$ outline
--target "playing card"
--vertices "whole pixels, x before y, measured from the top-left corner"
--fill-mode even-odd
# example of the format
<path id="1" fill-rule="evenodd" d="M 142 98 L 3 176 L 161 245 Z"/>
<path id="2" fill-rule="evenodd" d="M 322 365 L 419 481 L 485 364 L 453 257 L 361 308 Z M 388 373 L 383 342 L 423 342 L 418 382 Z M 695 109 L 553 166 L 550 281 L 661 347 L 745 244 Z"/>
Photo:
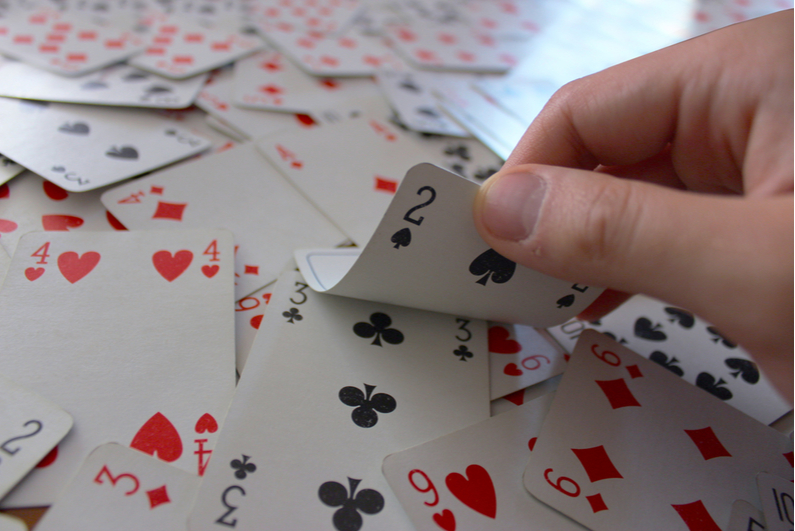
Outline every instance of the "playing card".
<path id="1" fill-rule="evenodd" d="M 398 188 L 402 176 L 412 165 L 437 158 L 433 152 L 397 128 L 382 120 L 364 117 L 307 131 L 297 131 L 266 136 L 257 142 L 257 147 L 295 186 L 358 245 L 364 245 L 370 238 Z"/>
<path id="2" fill-rule="evenodd" d="M 568 356 L 562 349 L 556 349 L 553 345 L 531 326 L 502 323 L 489 323 L 490 399 L 493 400 L 538 383 L 563 372 Z"/>
<path id="3" fill-rule="evenodd" d="M 27 171 L 0 188 L 0 245 L 9 255 L 13 255 L 18 241 L 24 234 L 34 231 L 66 231 L 125 230 L 124 226 L 98 202 L 102 191 L 96 190 L 83 193 L 69 192 L 31 172 Z"/>
<path id="4" fill-rule="evenodd" d="M 441 160 L 438 165 L 450 171 L 468 179 L 476 183 L 481 184 L 489 177 L 495 173 L 502 167 L 503 161 L 488 148 L 479 141 L 472 138 L 454 138 L 435 135 L 429 136 L 420 134 L 416 136 L 419 141 L 435 150 Z"/>
<path id="5" fill-rule="evenodd" d="M 791 471 L 784 477 L 762 472 L 758 474 L 757 481 L 764 517 L 766 531 L 792 531 L 795 514 L 793 506 L 793 488 L 792 475 Z"/>
<path id="6" fill-rule="evenodd" d="M 50 461 L 40 464 L 2 503 L 9 507 L 49 505 L 94 446 L 111 439 L 155 456 L 193 474 L 201 475 L 207 464 L 234 389 L 233 246 L 231 235 L 225 231 L 171 231 L 53 233 L 47 232 L 30 233 L 20 240 L 0 295 L 0 332 L 3 338 L 0 362 L 5 375 L 62 406 L 75 418 L 75 428 L 58 446 Z M 187 304 L 199 295 L 201 304 Z"/>
<path id="7" fill-rule="evenodd" d="M 88 455 L 77 473 L 37 525 L 36 530 L 54 531 L 97 529 L 171 531 L 184 527 L 186 518 L 199 487 L 200 478 L 137 451 L 115 443 L 107 443 L 98 447 Z"/>
<path id="8" fill-rule="evenodd" d="M 39 463 L 72 428 L 73 421 L 71 416 L 57 405 L 38 394 L 27 389 L 0 374 L 0 473 L 0 498 L 4 497 L 23 477 Z"/>
<path id="9" fill-rule="evenodd" d="M 531 454 L 543 421 L 552 401 L 553 394 L 536 399 L 497 417 L 493 417 L 458 431 L 409 449 L 387 456 L 383 463 L 383 472 L 390 486 L 418 531 L 493 530 L 513 531 L 517 529 L 584 530 L 581 526 L 529 495 L 522 485 L 521 469 Z"/>
<path id="10" fill-rule="evenodd" d="M 556 7 L 555 3 L 530 2 L 523 2 L 515 0 L 501 0 L 497 1 L 485 0 L 474 0 L 462 4 L 463 15 L 471 27 L 503 37 L 526 38 L 536 35 L 548 22 L 555 15 Z"/>
<path id="11" fill-rule="evenodd" d="M 243 298 L 275 280 L 286 262 L 291 259 L 294 248 L 312 242 L 335 247 L 347 238 L 299 193 L 258 153 L 253 144 L 247 144 L 207 157 L 155 173 L 105 192 L 101 199 L 106 208 L 129 229 L 141 230 L 187 228 L 225 228 L 235 235 L 235 301 Z M 234 179 L 219 183 L 218 175 L 234 175 Z"/>
<path id="12" fill-rule="evenodd" d="M 8 269 L 10 265 L 11 259 L 10 255 L 0 245 L 0 287 L 2 287 L 2 284 Z"/>
<path id="13" fill-rule="evenodd" d="M 355 0 L 262 0 L 252 4 L 249 16 L 263 32 L 268 32 L 278 29 L 311 30 L 323 33 L 338 33 L 350 24 L 352 20 L 361 9 L 362 2 Z"/>
<path id="14" fill-rule="evenodd" d="M 644 296 L 636 296 L 594 324 L 574 320 L 549 329 L 549 333 L 570 353 L 575 342 L 584 328 L 593 328 L 610 336 L 634 351 L 765 424 L 769 424 L 792 409 L 791 403 L 779 394 L 753 361 L 750 355 L 716 328 L 688 311 Z"/>
<path id="15" fill-rule="evenodd" d="M 541 274 L 507 259 L 486 246 L 475 230 L 471 210 L 479 185 L 430 164 L 420 164 L 409 170 L 377 229 L 365 249 L 303 250 L 296 252 L 296 260 L 312 289 L 333 294 L 495 321 L 526 324 L 543 327 L 562 322 L 586 308 L 602 292 L 601 288 L 563 281 Z"/>
<path id="16" fill-rule="evenodd" d="M 455 71 L 504 73 L 518 62 L 518 57 L 514 55 L 515 43 L 500 38 L 489 32 L 476 30 L 464 24 L 450 24 L 442 26 L 421 22 L 415 22 L 411 24 L 393 24 L 384 28 L 393 45 L 403 58 L 417 68 Z"/>
<path id="17" fill-rule="evenodd" d="M 264 520 L 276 528 L 311 529 L 407 529 L 410 524 L 379 471 L 385 455 L 448 433 L 488 417 L 488 395 L 485 322 L 470 319 L 463 323 L 453 316 L 314 293 L 296 271 L 280 276 L 238 386 L 238 390 L 188 524 L 193 531 L 229 526 L 238 529 L 260 529 Z"/>
<path id="18" fill-rule="evenodd" d="M 685 382 L 658 365 L 629 350 L 606 336 L 590 330 L 582 333 L 561 381 L 524 474 L 524 484 L 531 494 L 592 530 L 677 529 L 722 529 L 728 524 L 732 502 L 738 499 L 756 500 L 756 473 L 768 471 L 784 476 L 792 476 L 792 443 L 788 438 Z"/>
<path id="19" fill-rule="evenodd" d="M 358 84 L 372 85 L 370 79 L 350 79 L 316 78 L 302 71 L 280 52 L 264 51 L 236 62 L 234 73 L 234 101 L 236 105 L 248 108 L 310 114 L 316 109 L 336 108 L 347 99 L 346 93 Z"/>
<path id="20" fill-rule="evenodd" d="M 556 390 L 562 375 L 557 375 L 541 382 L 491 401 L 490 409 L 492 417 L 513 409 L 525 403 L 552 392 Z"/>
<path id="21" fill-rule="evenodd" d="M 0 531 L 28 531 L 28 528 L 24 521 L 12 515 L 0 513 Z"/>
<path id="22" fill-rule="evenodd" d="M 511 113 L 523 123 L 530 124 L 536 117 L 558 88 L 548 81 L 523 78 L 519 76 L 510 76 L 509 78 L 491 79 L 485 79 L 473 82 L 472 88 L 481 92 L 496 103 L 501 108 Z"/>
<path id="23" fill-rule="evenodd" d="M 0 185 L 10 180 L 17 175 L 26 169 L 10 159 L 0 154 Z"/>
<path id="24" fill-rule="evenodd" d="M 73 78 L 68 78 L 41 70 L 19 61 L 5 61 L 0 63 L 0 96 L 59 102 L 122 106 L 165 108 L 182 108 L 190 106 L 205 82 L 207 76 L 201 75 L 182 81 L 169 80 L 124 64 L 112 65 L 96 72 Z"/>
<path id="25" fill-rule="evenodd" d="M 262 322 L 267 305 L 272 295 L 275 284 L 271 284 L 235 302 L 235 333 L 236 355 L 236 365 L 238 373 L 242 373 L 252 345 Z"/>
<path id="26" fill-rule="evenodd" d="M 410 128 L 415 131 L 444 135 L 464 137 L 470 136 L 468 131 L 464 129 L 441 111 L 434 96 L 421 84 L 421 78 L 410 72 L 398 72 L 382 71 L 376 77 L 380 88 L 399 116 L 400 120 Z"/>
<path id="27" fill-rule="evenodd" d="M 143 49 L 143 40 L 132 32 L 113 26 L 103 26 L 92 22 L 83 17 L 71 16 L 52 9 L 43 8 L 31 12 L 19 9 L 13 10 L 0 20 L 0 52 L 19 59 L 37 67 L 64 75 L 80 75 L 113 63 L 121 61 Z"/>
<path id="28" fill-rule="evenodd" d="M 749 503 L 743 500 L 736 500 L 732 505 L 732 507 L 729 524 L 725 531 L 765 531 L 765 522 L 764 515 L 755 507 Z"/>
<path id="29" fill-rule="evenodd" d="M 210 142 L 155 115 L 131 109 L 108 108 L 0 98 L 0 113 L 7 123 L 15 123 L 14 127 L 0 127 L 0 152 L 25 167 L 69 191 L 87 191 L 137 175 L 185 158 L 209 147 Z"/>
<path id="30" fill-rule="evenodd" d="M 184 18 L 163 16 L 165 17 L 152 17 L 144 22 L 149 31 L 149 39 L 145 52 L 127 61 L 130 65 L 174 79 L 184 79 L 227 64 L 263 48 L 265 44 L 256 36 L 247 36 L 235 31 L 205 28 Z"/>

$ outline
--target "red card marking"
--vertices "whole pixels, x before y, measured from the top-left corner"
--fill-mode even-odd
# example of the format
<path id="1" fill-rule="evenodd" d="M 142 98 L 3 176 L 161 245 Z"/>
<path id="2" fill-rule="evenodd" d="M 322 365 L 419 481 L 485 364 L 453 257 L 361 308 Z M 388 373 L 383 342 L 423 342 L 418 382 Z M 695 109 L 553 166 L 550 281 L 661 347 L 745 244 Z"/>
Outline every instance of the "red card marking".
<path id="1" fill-rule="evenodd" d="M 161 47 L 148 47 L 146 51 L 147 56 L 148 55 L 164 55 L 165 53 L 165 48 Z"/>
<path id="2" fill-rule="evenodd" d="M 170 283 L 177 278 L 187 269 L 191 262 L 194 254 L 188 250 L 182 250 L 178 251 L 173 255 L 168 250 L 162 250 L 155 253 L 152 258 L 153 264 L 157 271 Z"/>
<path id="3" fill-rule="evenodd" d="M 258 275 L 258 266 L 245 265 L 244 274 L 249 274 Z"/>
<path id="4" fill-rule="evenodd" d="M 211 265 L 206 265 L 202 266 L 201 270 L 204 275 L 208 278 L 212 278 L 219 270 L 220 268 L 218 264 L 210 266 Z"/>
<path id="5" fill-rule="evenodd" d="M 164 191 L 164 187 L 152 185 L 150 188 L 150 194 L 157 195 L 162 195 Z"/>
<path id="6" fill-rule="evenodd" d="M 36 466 L 36 468 L 44 468 L 50 465 L 56 461 L 58 454 L 58 446 L 55 446 Z"/>
<path id="7" fill-rule="evenodd" d="M 472 63 L 474 62 L 476 58 L 474 54 L 470 52 L 464 51 L 459 51 L 457 54 L 458 59 L 462 61 L 463 62 Z"/>
<path id="8" fill-rule="evenodd" d="M 34 41 L 32 35 L 16 35 L 12 41 L 16 44 L 30 44 Z"/>
<path id="9" fill-rule="evenodd" d="M 671 504 L 685 523 L 690 531 L 720 531 L 720 527 L 715 522 L 712 518 L 701 500 L 687 504 L 677 505 Z"/>
<path id="10" fill-rule="evenodd" d="M 172 40 L 173 40 L 171 36 L 165 35 L 159 35 L 154 38 L 153 41 L 156 44 L 171 44 Z"/>
<path id="11" fill-rule="evenodd" d="M 172 58 L 172 62 L 176 64 L 193 64 L 193 56 L 189 55 L 176 55 Z"/>
<path id="12" fill-rule="evenodd" d="M 125 226 L 116 218 L 110 212 L 106 210 L 106 219 L 113 229 L 118 230 L 127 230 Z"/>
<path id="13" fill-rule="evenodd" d="M 203 41 L 204 35 L 201 33 L 189 33 L 184 36 L 184 40 L 187 42 L 197 43 L 201 43 Z"/>
<path id="14" fill-rule="evenodd" d="M 64 34 L 49 34 L 46 36 L 46 40 L 50 42 L 56 42 L 61 43 L 65 41 L 66 37 Z"/>
<path id="15" fill-rule="evenodd" d="M 505 375 L 512 376 L 521 376 L 524 372 L 514 363 L 509 363 L 504 367 L 503 371 Z"/>
<path id="16" fill-rule="evenodd" d="M 67 22 L 61 22 L 53 24 L 52 29 L 56 31 L 64 31 L 69 32 L 72 28 L 72 24 Z"/>
<path id="17" fill-rule="evenodd" d="M 433 521 L 441 528 L 446 531 L 455 531 L 456 527 L 456 523 L 454 515 L 449 509 L 445 509 L 440 513 L 435 513 L 433 516 Z"/>
<path id="18" fill-rule="evenodd" d="M 592 483 L 594 482 L 612 478 L 619 479 L 623 479 L 623 477 L 616 468 L 604 449 L 604 446 L 600 445 L 595 447 L 582 449 L 571 448 L 572 451 L 581 463 Z"/>
<path id="19" fill-rule="evenodd" d="M 376 175 L 375 178 L 375 190 L 394 194 L 397 190 L 399 184 L 397 181 L 380 176 Z"/>
<path id="20" fill-rule="evenodd" d="M 217 422 L 213 416 L 208 413 L 204 413 L 198 420 L 195 425 L 195 433 L 204 433 L 206 432 L 213 433 L 217 432 L 218 426 Z"/>
<path id="21" fill-rule="evenodd" d="M 532 437 L 528 442 L 528 447 L 530 451 L 533 451 L 535 445 L 537 441 L 537 437 Z"/>
<path id="22" fill-rule="evenodd" d="M 415 33 L 406 28 L 398 28 L 397 35 L 399 39 L 406 42 L 410 42 L 414 41 L 418 38 Z"/>
<path id="23" fill-rule="evenodd" d="M 158 506 L 163 504 L 170 503 L 171 501 L 168 495 L 166 486 L 165 484 L 160 487 L 151 490 L 146 492 L 148 498 L 150 503 L 150 509 L 153 509 Z"/>
<path id="24" fill-rule="evenodd" d="M 115 40 L 109 39 L 105 41 L 104 45 L 107 49 L 108 48 L 120 49 L 124 47 L 124 42 L 121 40 Z"/>
<path id="25" fill-rule="evenodd" d="M 458 41 L 457 40 L 456 36 L 452 34 L 446 33 L 440 33 L 439 35 L 438 33 L 438 38 L 439 42 L 446 44 L 453 44 Z"/>
<path id="26" fill-rule="evenodd" d="M 80 31 L 77 36 L 79 40 L 96 40 L 98 34 L 94 31 Z"/>
<path id="27" fill-rule="evenodd" d="M 616 409 L 624 407 L 641 407 L 641 405 L 636 399 L 628 387 L 624 379 L 620 378 L 615 380 L 603 381 L 596 380 L 596 382 L 602 390 L 609 401 L 612 408 Z"/>
<path id="28" fill-rule="evenodd" d="M 251 318 L 250 321 L 250 325 L 255 329 L 259 329 L 262 320 L 264 316 L 265 315 L 259 314 L 261 315 L 256 315 Z"/>
<path id="29" fill-rule="evenodd" d="M 260 86 L 258 90 L 263 93 L 274 95 L 283 93 L 283 89 L 277 85 L 270 84 L 266 85 Z"/>
<path id="30" fill-rule="evenodd" d="M 431 50 L 424 49 L 420 49 L 415 52 L 416 57 L 420 60 L 429 62 L 438 61 L 436 54 Z"/>
<path id="31" fill-rule="evenodd" d="M 182 454 L 182 443 L 179 434 L 171 422 L 162 413 L 158 412 L 146 421 L 138 431 L 129 446 L 139 450 L 168 462 L 172 462 L 178 459 Z"/>
<path id="32" fill-rule="evenodd" d="M 211 44 L 211 49 L 214 51 L 229 51 L 230 49 L 230 44 L 225 42 L 216 42 Z"/>
<path id="33" fill-rule="evenodd" d="M 731 455 L 717 437 L 711 427 L 704 427 L 706 428 L 691 430 L 684 430 L 696 446 L 705 460 L 721 457 L 731 457 Z"/>
<path id="34" fill-rule="evenodd" d="M 58 52 L 60 47 L 58 45 L 54 44 L 41 44 L 39 47 L 39 51 L 43 53 L 53 53 Z"/>
<path id="35" fill-rule="evenodd" d="M 783 455 L 787 460 L 790 465 L 790 466 L 795 466 L 795 465 L 793 465 L 793 452 L 791 451 L 784 454 Z"/>
<path id="36" fill-rule="evenodd" d="M 70 252 L 61 253 L 57 260 L 58 267 L 62 274 L 69 282 L 73 284 L 80 280 L 90 273 L 99 262 L 101 257 L 99 253 L 91 251 L 87 252 L 80 256 L 75 252 Z"/>
<path id="37" fill-rule="evenodd" d="M 83 218 L 69 215 L 42 215 L 42 225 L 45 231 L 66 231 L 72 228 L 80 227 L 84 222 Z"/>
<path id="38" fill-rule="evenodd" d="M 488 344 L 489 352 L 501 354 L 514 354 L 520 352 L 522 348 L 520 343 L 514 340 L 509 338 L 510 333 L 505 327 L 499 326 L 492 326 L 488 331 Z"/>
<path id="39" fill-rule="evenodd" d="M 608 510 L 608 508 L 605 503 L 600 493 L 598 493 L 590 496 L 586 496 L 586 499 L 590 505 L 593 512 L 596 513 L 601 511 Z"/>
<path id="40" fill-rule="evenodd" d="M 45 270 L 44 268 L 36 268 L 30 267 L 26 269 L 24 274 L 29 281 L 34 281 L 40 277 L 44 274 Z"/>
<path id="41" fill-rule="evenodd" d="M 7 183 L 0 185 L 0 199 L 4 199 L 9 197 L 10 195 L 10 191 Z M 47 182 L 49 181 L 44 181 Z"/>
<path id="42" fill-rule="evenodd" d="M 518 406 L 524 404 L 524 389 L 519 390 L 504 396 L 505 399 L 513 403 Z"/>
<path id="43" fill-rule="evenodd" d="M 178 27 L 174 25 L 168 25 L 164 26 L 161 26 L 159 30 L 160 32 L 161 33 L 165 33 L 174 34 L 178 32 Z"/>
<path id="44" fill-rule="evenodd" d="M 445 482 L 451 493 L 463 503 L 472 509 L 490 518 L 496 518 L 497 501 L 493 483 L 489 474 L 481 465 L 473 464 L 466 468 L 466 477 L 458 473 L 451 473 L 446 477 Z"/>
<path id="45" fill-rule="evenodd" d="M 637 365 L 629 365 L 631 366 L 626 366 L 626 369 L 632 379 L 643 377 L 643 375 L 640 369 Z"/>
<path id="46" fill-rule="evenodd" d="M 182 217 L 185 209 L 187 207 L 187 203 L 178 204 L 159 201 L 157 208 L 152 217 L 154 219 L 172 219 L 178 221 L 182 221 Z"/>
<path id="47" fill-rule="evenodd" d="M 0 233 L 8 233 L 12 232 L 18 228 L 18 224 L 10 220 L 0 219 Z"/>

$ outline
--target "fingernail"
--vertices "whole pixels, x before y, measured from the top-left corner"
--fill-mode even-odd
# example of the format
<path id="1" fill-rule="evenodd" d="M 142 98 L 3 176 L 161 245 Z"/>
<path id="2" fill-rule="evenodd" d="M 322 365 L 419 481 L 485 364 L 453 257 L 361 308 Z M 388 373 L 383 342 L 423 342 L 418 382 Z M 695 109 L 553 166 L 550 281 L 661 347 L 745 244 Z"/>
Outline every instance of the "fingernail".
<path id="1" fill-rule="evenodd" d="M 526 173 L 512 173 L 501 177 L 487 188 L 482 210 L 482 221 L 486 229 L 494 236 L 500 239 L 515 241 L 524 240 L 532 234 L 539 217 L 546 190 L 546 182 L 537 175 Z"/>

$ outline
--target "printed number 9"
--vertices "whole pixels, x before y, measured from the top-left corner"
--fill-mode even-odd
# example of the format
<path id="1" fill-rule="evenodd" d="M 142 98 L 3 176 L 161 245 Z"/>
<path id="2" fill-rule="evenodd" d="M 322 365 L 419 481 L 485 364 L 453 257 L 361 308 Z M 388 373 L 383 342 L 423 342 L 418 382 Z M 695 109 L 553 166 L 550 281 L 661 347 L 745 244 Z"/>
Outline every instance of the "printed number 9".
<path id="1" fill-rule="evenodd" d="M 578 497 L 580 494 L 580 488 L 578 484 L 573 480 L 567 477 L 561 476 L 554 484 L 549 478 L 549 473 L 554 470 L 550 468 L 544 471 L 544 477 L 549 484 L 554 488 L 560 492 L 568 496 L 573 497 Z M 572 491 L 564 489 L 564 482 L 570 483 L 576 489 Z"/>
<path id="2" fill-rule="evenodd" d="M 598 345 L 594 344 L 591 348 L 592 353 L 598 358 L 609 365 L 613 366 L 617 366 L 621 365 L 621 361 L 618 355 L 610 351 L 605 350 L 601 353 L 597 352 Z"/>
<path id="3" fill-rule="evenodd" d="M 414 469 L 409 472 L 408 477 L 410 483 L 416 490 L 422 493 L 432 492 L 434 496 L 433 502 L 424 502 L 424 504 L 430 507 L 437 505 L 439 502 L 439 497 L 438 492 L 433 483 L 429 478 L 426 473 L 418 469 Z M 423 489 L 415 483 L 414 476 L 416 474 L 420 474 L 424 479 L 427 486 Z"/>

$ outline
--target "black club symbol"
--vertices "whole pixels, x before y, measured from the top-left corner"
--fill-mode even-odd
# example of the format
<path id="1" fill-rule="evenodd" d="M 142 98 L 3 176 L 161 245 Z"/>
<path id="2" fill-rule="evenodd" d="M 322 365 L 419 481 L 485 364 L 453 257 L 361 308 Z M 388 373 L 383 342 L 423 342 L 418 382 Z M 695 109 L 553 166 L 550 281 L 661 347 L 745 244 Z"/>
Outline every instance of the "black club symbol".
<path id="1" fill-rule="evenodd" d="M 377 424 L 378 420 L 378 412 L 384 414 L 390 413 L 396 409 L 396 401 L 391 395 L 384 393 L 378 393 L 370 397 L 376 386 L 365 384 L 365 394 L 359 388 L 351 386 L 346 386 L 339 391 L 339 398 L 342 403 L 351 407 L 355 407 L 351 414 L 351 418 L 356 425 L 363 428 L 370 428 Z"/>
<path id="2" fill-rule="evenodd" d="M 458 349 L 454 351 L 455 356 L 459 356 L 461 361 L 467 361 L 467 358 L 473 358 L 473 353 L 469 351 L 467 346 L 461 344 Z"/>
<path id="3" fill-rule="evenodd" d="M 460 144 L 455 146 L 448 146 L 445 150 L 445 155 L 457 156 L 463 160 L 469 161 L 471 157 L 470 156 L 468 148 L 465 144 Z"/>
<path id="4" fill-rule="evenodd" d="M 379 513 L 384 508 L 384 500 L 382 495 L 374 489 L 364 489 L 356 493 L 356 489 L 361 480 L 348 477 L 350 497 L 346 488 L 338 482 L 330 481 L 323 483 L 318 490 L 318 496 L 323 503 L 331 507 L 341 507 L 334 513 L 332 521 L 336 531 L 357 531 L 362 527 L 363 521 L 359 511 L 372 515 Z"/>
<path id="5" fill-rule="evenodd" d="M 246 478 L 247 474 L 255 472 L 257 467 L 254 463 L 249 463 L 248 460 L 251 457 L 244 455 L 242 455 L 243 460 L 233 459 L 230 463 L 230 467 L 236 470 L 234 473 L 235 477 L 241 480 Z"/>
<path id="6" fill-rule="evenodd" d="M 497 169 L 489 167 L 478 171 L 474 175 L 474 177 L 479 180 L 484 180 L 486 179 L 498 171 Z"/>
<path id="7" fill-rule="evenodd" d="M 297 308 L 290 308 L 290 310 L 282 313 L 283 317 L 287 318 L 289 323 L 294 323 L 294 321 L 299 321 L 303 319 L 303 316 L 301 316 Z"/>
<path id="8" fill-rule="evenodd" d="M 376 312 L 370 315 L 370 322 L 359 322 L 354 325 L 353 330 L 355 334 L 363 338 L 369 338 L 375 336 L 374 341 L 370 344 L 381 346 L 381 336 L 388 343 L 395 345 L 402 343 L 404 339 L 403 333 L 398 330 L 389 327 L 392 323 L 391 318 L 386 314 L 380 312 Z"/>

